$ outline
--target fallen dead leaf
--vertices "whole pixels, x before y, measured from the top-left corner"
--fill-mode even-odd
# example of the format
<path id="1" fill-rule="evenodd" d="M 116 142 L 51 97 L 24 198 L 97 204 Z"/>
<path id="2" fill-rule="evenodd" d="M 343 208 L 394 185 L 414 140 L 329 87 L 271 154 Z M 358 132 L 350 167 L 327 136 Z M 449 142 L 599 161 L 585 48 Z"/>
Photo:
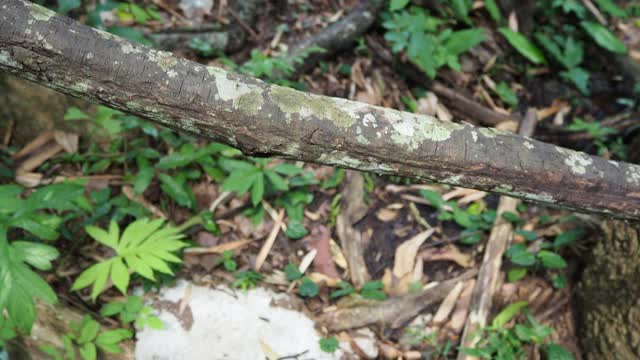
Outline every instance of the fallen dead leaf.
<path id="1" fill-rule="evenodd" d="M 398 278 L 402 278 L 406 274 L 413 272 L 416 256 L 420 247 L 433 233 L 435 229 L 429 229 L 417 234 L 417 235 L 401 244 L 396 250 L 395 254 L 394 263 L 393 275 Z"/>
<path id="2" fill-rule="evenodd" d="M 451 244 L 439 249 L 435 248 L 427 249 L 421 252 L 420 255 L 425 261 L 452 261 L 465 268 L 471 267 L 473 264 L 473 257 L 470 255 L 462 253 L 459 250 L 455 245 Z"/>
<path id="3" fill-rule="evenodd" d="M 453 310 L 458 298 L 462 291 L 464 287 L 464 283 L 460 282 L 453 288 L 445 298 L 441 304 L 433 319 L 433 324 L 439 325 L 443 323 L 449 316 Z"/>

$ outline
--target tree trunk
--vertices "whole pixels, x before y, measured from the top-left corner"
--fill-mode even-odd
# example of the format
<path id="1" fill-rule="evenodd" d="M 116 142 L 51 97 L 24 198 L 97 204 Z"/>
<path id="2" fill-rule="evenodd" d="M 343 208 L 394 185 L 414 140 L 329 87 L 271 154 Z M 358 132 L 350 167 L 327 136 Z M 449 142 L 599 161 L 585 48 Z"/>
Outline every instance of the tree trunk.
<path id="1" fill-rule="evenodd" d="M 606 360 L 611 359 L 623 360 L 640 359 L 640 305 L 639 301 L 640 295 L 640 248 L 639 227 L 637 223 L 609 220 L 601 224 L 602 236 L 593 249 L 577 292 L 578 307 L 581 311 L 580 322 L 582 348 L 588 359 Z"/>
<path id="2" fill-rule="evenodd" d="M 0 69 L 80 98 L 100 103 L 144 117 L 169 127 L 233 145 L 248 154 L 276 156 L 379 173 L 400 175 L 500 193 L 514 197 L 567 207 L 582 211 L 595 211 L 623 218 L 640 218 L 640 166 L 612 161 L 543 143 L 502 131 L 440 121 L 432 117 L 407 113 L 341 99 L 308 94 L 178 58 L 169 53 L 154 50 L 91 28 L 37 5 L 21 0 L 4 0 L 2 4 L 0 27 Z"/>

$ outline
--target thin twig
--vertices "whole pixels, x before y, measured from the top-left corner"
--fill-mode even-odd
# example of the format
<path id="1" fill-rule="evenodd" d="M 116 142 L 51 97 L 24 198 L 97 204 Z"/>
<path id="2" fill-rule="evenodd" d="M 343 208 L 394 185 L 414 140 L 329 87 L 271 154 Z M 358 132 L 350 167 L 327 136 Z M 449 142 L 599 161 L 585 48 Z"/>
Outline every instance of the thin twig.
<path id="1" fill-rule="evenodd" d="M 281 209 L 269 235 L 262 247 L 256 258 L 254 269 L 257 271 L 259 271 L 267 257 L 276 239 L 282 224 L 284 217 L 284 210 Z"/>

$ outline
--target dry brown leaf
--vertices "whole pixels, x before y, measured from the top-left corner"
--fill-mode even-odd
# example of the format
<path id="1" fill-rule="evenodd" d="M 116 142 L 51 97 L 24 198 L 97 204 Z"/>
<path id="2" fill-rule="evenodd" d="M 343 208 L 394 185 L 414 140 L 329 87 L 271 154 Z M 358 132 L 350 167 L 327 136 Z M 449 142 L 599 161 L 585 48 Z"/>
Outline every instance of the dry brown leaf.
<path id="1" fill-rule="evenodd" d="M 461 253 L 458 248 L 454 245 L 451 244 L 443 248 L 439 249 L 432 248 L 432 249 L 423 250 L 420 254 L 425 261 L 452 261 L 463 267 L 467 268 L 473 266 L 473 257 L 470 255 Z"/>
<path id="2" fill-rule="evenodd" d="M 330 248 L 332 259 L 335 264 L 341 268 L 346 270 L 348 265 L 345 257 L 340 247 L 337 243 L 332 237 L 330 240 Z"/>
<path id="3" fill-rule="evenodd" d="M 43 177 L 43 175 L 39 173 L 30 172 L 18 173 L 15 176 L 15 182 L 25 187 L 30 188 L 40 185 Z"/>
<path id="4" fill-rule="evenodd" d="M 401 278 L 405 275 L 413 271 L 416 257 L 420 247 L 433 233 L 435 229 L 429 229 L 417 234 L 417 235 L 401 244 L 396 250 L 395 254 L 394 263 L 393 275 L 398 278 Z"/>
<path id="5" fill-rule="evenodd" d="M 39 135 L 20 150 L 11 156 L 14 159 L 18 159 L 28 154 L 47 143 L 55 137 L 53 131 L 48 131 Z"/>
<path id="6" fill-rule="evenodd" d="M 234 241 L 210 247 L 204 248 L 198 247 L 188 248 L 184 250 L 184 254 L 208 254 L 212 253 L 217 254 L 221 254 L 225 251 L 229 250 L 230 251 L 238 249 L 243 247 L 247 245 L 253 241 L 245 238 L 240 240 Z"/>
<path id="7" fill-rule="evenodd" d="M 515 32 L 518 32 L 518 22 L 516 13 L 514 11 L 510 13 L 508 19 L 508 25 L 509 29 Z"/>
<path id="8" fill-rule="evenodd" d="M 376 213 L 376 215 L 377 219 L 383 222 L 387 222 L 395 220 L 398 216 L 399 215 L 399 211 L 387 207 L 379 209 Z"/>
<path id="9" fill-rule="evenodd" d="M 518 123 L 515 121 L 509 120 L 498 123 L 495 127 L 496 129 L 504 131 L 508 131 L 514 133 L 516 133 L 518 129 Z"/>
<path id="10" fill-rule="evenodd" d="M 54 138 L 57 143 L 68 153 L 73 153 L 77 152 L 78 148 L 78 144 L 79 138 L 77 134 L 60 131 L 57 129 L 54 133 Z"/>

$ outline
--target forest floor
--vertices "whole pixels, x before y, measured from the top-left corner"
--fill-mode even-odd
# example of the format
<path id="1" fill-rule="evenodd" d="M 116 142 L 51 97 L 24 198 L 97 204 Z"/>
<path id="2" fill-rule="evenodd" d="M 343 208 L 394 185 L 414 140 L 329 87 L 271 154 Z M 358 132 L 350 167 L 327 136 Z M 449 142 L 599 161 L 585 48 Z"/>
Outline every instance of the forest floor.
<path id="1" fill-rule="evenodd" d="M 113 249 L 91 240 L 84 230 L 86 224 L 106 229 L 113 220 L 123 229 L 132 221 L 147 217 L 162 218 L 182 229 L 188 246 L 181 251 L 182 265 L 172 265 L 173 275 L 155 273 L 162 287 L 171 287 L 179 278 L 204 287 L 226 286 L 240 294 L 258 286 L 299 298 L 296 307 L 314 321 L 322 339 L 319 346 L 329 355 L 340 345 L 343 358 L 455 358 L 471 310 L 477 308 L 476 275 L 485 261 L 500 264 L 489 313 L 475 354 L 491 358 L 571 358 L 554 344 L 558 344 L 580 360 L 579 311 L 572 302 L 587 251 L 600 234 L 587 216 L 529 202 L 508 204 L 498 195 L 467 189 L 268 158 L 249 158 L 231 148 L 162 129 L 136 118 L 100 107 L 91 109 L 69 108 L 67 118 L 94 122 L 107 134 L 88 143 L 68 132 L 44 133 L 28 144 L 12 144 L 10 132 L 4 135 L 2 183 L 15 182 L 29 188 L 66 179 L 83 179 L 90 210 L 63 217 L 61 237 L 53 244 L 61 253 L 52 270 L 41 272 L 63 302 L 86 313 L 99 314 L 106 304 L 128 299 L 110 279 L 95 301 L 88 290 L 70 291 L 80 274 L 93 264 L 113 256 Z M 350 47 L 327 54 L 312 51 L 298 58 L 287 57 L 287 50 L 330 25 L 342 21 L 359 3 L 350 0 L 268 1 L 259 5 L 254 17 L 245 22 L 236 6 L 220 0 L 207 14 L 195 4 L 191 14 L 178 0 L 115 4 L 119 7 L 100 13 L 103 23 L 144 33 L 170 33 L 186 27 L 237 26 L 247 39 L 225 56 L 194 36 L 188 45 L 173 49 L 178 55 L 213 66 L 221 66 L 298 89 L 433 116 L 446 121 L 462 121 L 517 132 L 519 123 L 528 117 L 535 124 L 533 138 L 616 160 L 636 161 L 640 85 L 611 58 L 617 57 L 640 58 L 640 7 L 635 4 L 587 6 L 591 1 L 542 1 L 492 11 L 493 1 L 478 1 L 422 2 L 424 7 L 393 1 L 384 4 L 372 25 L 352 39 Z M 482 42 L 456 53 L 441 34 L 466 30 L 483 30 Z M 462 276 L 460 280 L 423 305 L 407 300 L 409 296 Z M 95 315 L 104 326 L 134 328 L 113 311 Z M 156 284 L 132 273 L 130 289 L 135 283 L 149 290 L 141 298 L 153 304 Z M 583 29 L 582 22 L 601 24 L 619 39 L 619 44 Z M 407 319 L 384 318 L 377 303 L 411 314 Z M 490 240 L 507 244 L 505 252 L 484 256 Z M 69 16 L 89 22 L 91 11 L 82 7 L 70 9 Z M 518 30 L 531 41 L 511 40 L 498 29 Z M 358 317 L 371 319 L 363 326 L 345 314 L 357 307 Z M 364 349 L 358 339 L 364 336 L 375 346 Z M 269 359 L 290 356 L 273 348 Z M 478 34 L 469 34 L 460 41 L 469 44 Z M 430 53 L 436 66 L 424 59 L 424 53 Z M 190 286 L 182 297 L 188 302 Z"/>

